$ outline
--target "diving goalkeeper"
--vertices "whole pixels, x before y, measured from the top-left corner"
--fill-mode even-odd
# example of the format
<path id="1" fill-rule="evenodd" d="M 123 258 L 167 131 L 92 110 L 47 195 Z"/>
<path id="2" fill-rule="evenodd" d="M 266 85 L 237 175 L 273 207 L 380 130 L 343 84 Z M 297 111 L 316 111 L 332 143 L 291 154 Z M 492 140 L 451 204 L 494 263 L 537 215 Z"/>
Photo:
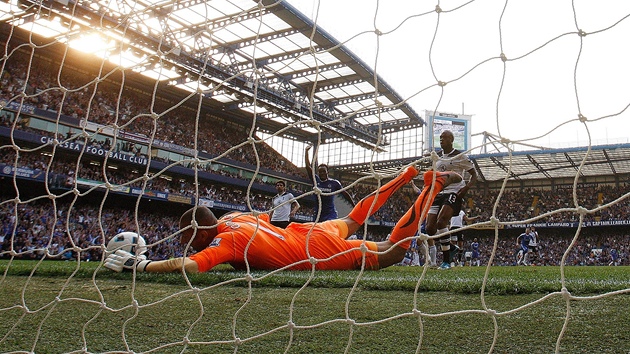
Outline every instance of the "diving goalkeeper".
<path id="1" fill-rule="evenodd" d="M 284 229 L 271 225 L 268 214 L 257 214 L 229 213 L 217 219 L 210 209 L 203 207 L 192 208 L 183 214 L 180 220 L 180 229 L 183 229 L 181 243 L 189 243 L 198 252 L 190 256 L 158 261 L 151 261 L 119 249 L 107 257 L 104 266 L 117 272 L 135 269 L 140 272 L 169 272 L 185 270 L 190 273 L 205 272 L 222 263 L 227 263 L 238 269 L 274 270 L 284 268 L 292 270 L 309 270 L 313 268 L 324 270 L 341 270 L 360 269 L 365 257 L 365 269 L 375 270 L 395 264 L 402 260 L 411 242 L 409 238 L 415 235 L 420 222 L 425 216 L 434 198 L 446 185 L 461 181 L 461 176 L 454 172 L 440 172 L 428 171 L 424 173 L 424 187 L 414 204 L 395 225 L 388 240 L 379 242 L 345 239 L 357 231 L 365 221 L 381 207 L 394 192 L 417 176 L 418 172 L 414 167 L 408 167 L 401 174 L 361 200 L 346 217 L 317 223 L 292 223 Z"/>

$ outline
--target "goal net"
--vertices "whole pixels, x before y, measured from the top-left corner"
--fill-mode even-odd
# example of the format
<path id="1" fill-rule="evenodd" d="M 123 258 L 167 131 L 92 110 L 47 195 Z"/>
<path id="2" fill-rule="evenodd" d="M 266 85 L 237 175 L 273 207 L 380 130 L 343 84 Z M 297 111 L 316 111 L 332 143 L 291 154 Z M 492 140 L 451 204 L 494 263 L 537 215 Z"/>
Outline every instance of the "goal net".
<path id="1" fill-rule="evenodd" d="M 1 80 L 0 85 L 1 226 L 0 243 L 0 352 L 365 352 L 438 351 L 445 348 L 506 352 L 582 350 L 568 343 L 579 338 L 579 312 L 593 306 L 594 325 L 610 326 L 602 304 L 625 303 L 630 289 L 627 279 L 610 280 L 614 289 L 576 295 L 567 284 L 568 270 L 585 251 L 602 264 L 620 265 L 627 261 L 628 171 L 600 180 L 585 172 L 592 164 L 592 146 L 626 142 L 629 100 L 624 86 L 630 79 L 626 34 L 630 32 L 630 5 L 623 2 L 453 1 L 433 3 L 405 1 L 156 1 L 8 1 L 0 3 Z M 370 272 L 364 266 L 349 272 L 235 270 L 225 265 L 204 274 L 165 274 L 115 273 L 103 267 L 107 242 L 119 232 L 132 231 L 145 237 L 148 259 L 163 260 L 191 255 L 195 250 L 180 241 L 179 216 L 191 207 L 207 206 L 220 214 L 235 211 L 255 214 L 279 210 L 273 203 L 276 182 L 283 181 L 301 205 L 293 221 L 310 223 L 322 215 L 321 203 L 332 194 L 308 181 L 317 174 L 317 162 L 340 167 L 330 177 L 349 177 L 340 168 L 365 167 L 336 193 L 339 212 L 345 216 L 351 205 L 341 195 L 348 191 L 355 200 L 369 194 L 409 166 L 434 166 L 439 142 L 427 146 L 424 120 L 416 111 L 452 111 L 472 112 L 472 136 L 461 151 L 467 155 L 502 151 L 501 176 L 471 190 L 468 210 L 483 216 L 463 227 L 464 232 L 486 231 L 486 257 L 473 302 L 462 304 L 445 284 L 467 283 L 455 270 L 439 276 L 427 266 L 404 272 Z M 497 305 L 487 302 L 490 290 L 500 293 L 504 275 L 496 266 L 517 262 L 514 231 L 548 220 L 575 225 L 557 248 L 555 282 L 536 284 L 536 269 L 526 270 L 532 292 Z M 554 204 L 545 192 L 554 182 L 537 184 L 520 180 L 512 159 L 521 149 L 558 147 L 566 142 L 584 149 L 560 192 L 567 202 L 542 211 L 516 214 L 505 210 L 529 188 L 541 187 L 535 202 Z M 381 241 L 414 201 L 410 187 L 394 197 L 358 233 L 359 238 Z M 594 220 L 616 220 L 621 227 L 616 245 L 586 243 L 582 225 Z M 502 337 L 513 330 L 551 338 L 552 342 L 514 349 Z M 557 318 L 551 334 L 537 329 L 512 329 L 523 315 L 531 326 L 547 315 Z M 483 340 L 482 346 L 469 345 L 464 330 Z M 414 238 L 420 246 L 437 237 L 421 233 Z M 304 172 L 305 150 L 315 171 L 308 175 Z M 417 263 L 430 255 L 418 246 Z M 517 281 L 507 293 L 519 293 Z M 628 343 L 614 343 L 627 352 Z M 626 160 L 607 163 L 622 167 Z"/>

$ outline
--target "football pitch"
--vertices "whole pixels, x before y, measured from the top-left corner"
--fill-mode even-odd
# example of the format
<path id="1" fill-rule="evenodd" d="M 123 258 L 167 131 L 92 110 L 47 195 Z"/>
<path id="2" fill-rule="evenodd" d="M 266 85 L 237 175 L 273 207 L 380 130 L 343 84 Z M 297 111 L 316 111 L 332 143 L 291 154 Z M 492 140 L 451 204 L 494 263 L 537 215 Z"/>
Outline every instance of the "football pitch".
<path id="1" fill-rule="evenodd" d="M 249 274 L 224 267 L 208 273 L 195 275 L 114 273 L 99 267 L 97 263 L 14 261 L 1 260 L 0 265 L 0 352 L 68 353 L 141 352 L 164 353 L 435 353 L 630 353 L 630 267 L 564 267 L 474 267 L 455 268 L 447 271 L 430 270 L 419 267 L 391 267 L 382 271 L 253 272 Z"/>

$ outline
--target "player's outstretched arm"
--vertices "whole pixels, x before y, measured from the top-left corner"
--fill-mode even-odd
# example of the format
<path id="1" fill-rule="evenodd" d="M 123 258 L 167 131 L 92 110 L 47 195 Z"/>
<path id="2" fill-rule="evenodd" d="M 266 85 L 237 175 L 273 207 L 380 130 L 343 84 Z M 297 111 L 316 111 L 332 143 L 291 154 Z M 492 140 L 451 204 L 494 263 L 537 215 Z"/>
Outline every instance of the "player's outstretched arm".
<path id="1" fill-rule="evenodd" d="M 198 273 L 198 266 L 196 262 L 187 257 L 181 257 L 167 260 L 157 261 L 148 260 L 143 256 L 137 256 L 124 250 L 118 250 L 106 257 L 104 264 L 105 267 L 114 271 L 119 272 L 126 270 L 132 270 L 135 268 L 137 272 L 147 272 L 164 273 L 182 271 L 182 266 L 187 273 Z"/>
<path id="2" fill-rule="evenodd" d="M 305 166 L 308 178 L 311 180 L 313 180 L 312 176 L 313 174 L 313 170 L 311 164 L 310 158 L 309 156 L 309 152 L 312 146 L 311 145 L 307 145 L 305 149 Z"/>

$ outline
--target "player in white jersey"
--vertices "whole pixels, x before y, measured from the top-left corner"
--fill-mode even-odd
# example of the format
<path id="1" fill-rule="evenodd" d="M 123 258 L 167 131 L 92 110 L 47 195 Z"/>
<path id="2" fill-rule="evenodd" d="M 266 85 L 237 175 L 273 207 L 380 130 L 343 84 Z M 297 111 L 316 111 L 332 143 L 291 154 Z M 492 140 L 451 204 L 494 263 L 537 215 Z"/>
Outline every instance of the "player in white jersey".
<path id="1" fill-rule="evenodd" d="M 438 152 L 439 158 L 436 163 L 435 170 L 443 172 L 446 171 L 453 171 L 458 173 L 463 176 L 467 173 L 471 176 L 467 181 L 463 179 L 461 182 L 452 184 L 442 190 L 436 197 L 429 211 L 427 218 L 427 231 L 428 235 L 443 234 L 448 232 L 448 226 L 453 215 L 458 215 L 461 209 L 462 201 L 469 189 L 473 186 L 477 179 L 477 174 L 473 164 L 468 157 L 468 156 L 453 147 L 454 136 L 451 131 L 446 130 L 440 134 L 440 145 L 442 150 Z M 457 253 L 456 245 L 451 249 L 449 236 L 439 237 L 443 256 L 443 262 L 440 269 L 449 269 L 452 255 Z"/>
<path id="2" fill-rule="evenodd" d="M 281 180 L 276 182 L 276 187 L 278 194 L 274 196 L 272 201 L 274 209 L 270 213 L 270 223 L 278 227 L 286 228 L 289 224 L 292 217 L 294 217 L 297 211 L 300 207 L 299 203 L 295 199 L 292 193 L 286 191 L 285 182 Z"/>
<path id="3" fill-rule="evenodd" d="M 529 242 L 529 252 L 532 258 L 530 261 L 531 264 L 535 264 L 533 263 L 538 260 L 538 233 L 533 225 L 530 228 L 530 232 L 531 238 Z"/>
<path id="4" fill-rule="evenodd" d="M 457 253 L 454 259 L 451 259 L 451 265 L 455 264 L 456 265 L 463 266 L 464 260 L 464 235 L 461 229 L 466 224 L 473 221 L 479 217 L 468 217 L 464 210 L 465 202 L 463 199 L 461 205 L 459 213 L 455 215 L 451 218 L 449 228 L 452 232 L 450 237 L 451 247 L 456 246 Z"/>

